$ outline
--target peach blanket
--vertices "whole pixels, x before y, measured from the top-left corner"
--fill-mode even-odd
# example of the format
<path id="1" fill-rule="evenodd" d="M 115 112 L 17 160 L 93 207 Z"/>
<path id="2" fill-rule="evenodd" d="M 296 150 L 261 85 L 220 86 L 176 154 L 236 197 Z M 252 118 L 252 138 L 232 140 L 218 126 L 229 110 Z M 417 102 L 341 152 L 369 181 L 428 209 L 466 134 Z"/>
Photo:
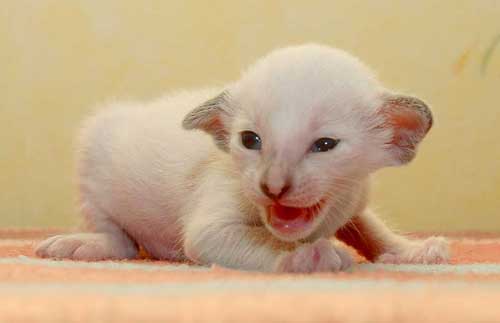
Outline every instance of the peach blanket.
<path id="1" fill-rule="evenodd" d="M 215 267 L 210 268 L 146 260 L 115 262 L 80 262 L 44 260 L 33 257 L 32 244 L 53 232 L 49 230 L 0 230 L 0 322 L 500 322 L 500 235 L 471 234 L 451 236 L 452 260 L 450 265 L 374 265 L 360 261 L 350 272 L 307 275 L 282 275 L 241 272 Z"/>

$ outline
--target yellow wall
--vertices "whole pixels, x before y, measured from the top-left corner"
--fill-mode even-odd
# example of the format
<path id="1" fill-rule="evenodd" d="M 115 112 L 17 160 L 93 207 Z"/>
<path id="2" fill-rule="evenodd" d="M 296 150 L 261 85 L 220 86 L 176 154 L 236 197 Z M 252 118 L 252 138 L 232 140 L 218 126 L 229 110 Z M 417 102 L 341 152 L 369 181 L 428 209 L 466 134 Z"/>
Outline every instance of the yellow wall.
<path id="1" fill-rule="evenodd" d="M 491 0 L 403 1 L 289 1 L 244 1 L 26 0 L 0 0 L 0 226 L 59 226 L 75 224 L 72 141 L 80 120 L 96 103 L 111 97 L 151 98 L 168 89 L 218 84 L 236 78 L 241 68 L 273 48 L 284 45 L 315 41 L 341 47 L 357 55 L 377 70 L 384 83 L 397 89 L 419 95 L 432 104 L 437 121 L 414 163 L 408 167 L 384 170 L 377 176 L 374 188 L 374 204 L 384 216 L 405 230 L 500 230 L 500 45 L 488 54 L 500 32 L 500 2 Z"/>

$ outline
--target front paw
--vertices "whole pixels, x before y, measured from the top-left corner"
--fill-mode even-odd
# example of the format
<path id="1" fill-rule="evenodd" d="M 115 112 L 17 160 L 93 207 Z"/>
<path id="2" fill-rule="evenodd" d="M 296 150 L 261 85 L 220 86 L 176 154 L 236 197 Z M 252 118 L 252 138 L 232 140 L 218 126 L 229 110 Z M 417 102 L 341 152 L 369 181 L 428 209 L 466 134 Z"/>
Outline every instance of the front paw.
<path id="1" fill-rule="evenodd" d="M 348 269 L 352 264 L 352 260 L 348 252 L 341 248 L 337 247 L 330 241 L 326 239 L 320 239 L 313 243 L 305 244 L 290 252 L 285 254 L 278 259 L 276 266 L 276 271 L 279 272 L 305 273 L 318 272 L 333 272 Z"/>
<path id="2" fill-rule="evenodd" d="M 101 233 L 78 233 L 72 234 L 54 236 L 43 241 L 35 248 L 35 254 L 40 257 L 45 258 L 65 259 L 91 261 L 114 259 L 125 259 L 134 258 L 137 254 L 137 250 L 135 246 L 112 236 L 112 235 Z"/>
<path id="3" fill-rule="evenodd" d="M 447 263 L 449 259 L 449 248 L 448 243 L 444 237 L 431 237 L 422 241 L 412 241 L 407 245 L 398 249 L 397 251 L 386 252 L 378 257 L 377 262 L 395 264 L 438 264 Z"/>

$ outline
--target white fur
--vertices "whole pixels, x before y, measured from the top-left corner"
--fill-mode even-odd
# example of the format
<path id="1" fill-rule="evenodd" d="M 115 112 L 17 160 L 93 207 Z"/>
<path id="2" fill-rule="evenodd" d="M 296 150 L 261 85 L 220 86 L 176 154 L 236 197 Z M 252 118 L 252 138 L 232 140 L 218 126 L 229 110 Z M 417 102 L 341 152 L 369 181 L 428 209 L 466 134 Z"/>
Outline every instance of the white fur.
<path id="1" fill-rule="evenodd" d="M 136 256 L 139 244 L 154 258 L 181 260 L 186 257 L 203 264 L 215 263 L 231 267 L 266 271 L 279 270 L 294 271 L 339 270 L 349 266 L 350 260 L 332 244 L 330 250 L 321 238 L 329 238 L 353 217 L 362 215 L 367 202 L 368 175 L 377 169 L 391 164 L 394 157 L 385 148 L 393 133 L 390 128 L 376 127 L 383 122 L 378 112 L 387 92 L 363 64 L 343 51 L 317 45 L 307 45 L 277 50 L 260 60 L 243 74 L 240 80 L 221 89 L 209 89 L 171 94 L 152 102 L 113 103 L 88 120 L 83 129 L 79 146 L 79 176 L 82 211 L 91 233 L 58 236 L 41 243 L 37 249 L 38 256 L 87 260 L 132 258 Z M 327 202 L 309 230 L 290 236 L 283 236 L 267 224 L 265 208 L 272 202 L 258 189 L 264 180 L 274 192 L 281 190 L 287 178 L 293 178 L 293 187 L 280 203 L 292 207 L 309 207 L 324 198 Z M 228 115 L 221 119 L 228 128 L 229 153 L 217 148 L 210 136 L 198 131 L 185 131 L 181 126 L 184 116 L 224 90 L 228 93 Z M 446 260 L 446 246 L 441 240 L 434 242 L 440 246 L 427 253 L 408 253 L 415 243 L 393 234 L 379 221 L 368 222 L 377 239 L 393 257 L 384 256 L 383 261 L 430 262 L 425 256 L 432 253 L 432 259 Z M 244 149 L 238 133 L 249 129 L 259 134 L 263 141 L 262 151 Z M 333 137 L 342 140 L 334 150 L 323 153 L 307 153 L 316 138 Z M 290 265 L 297 256 L 301 265 Z"/>

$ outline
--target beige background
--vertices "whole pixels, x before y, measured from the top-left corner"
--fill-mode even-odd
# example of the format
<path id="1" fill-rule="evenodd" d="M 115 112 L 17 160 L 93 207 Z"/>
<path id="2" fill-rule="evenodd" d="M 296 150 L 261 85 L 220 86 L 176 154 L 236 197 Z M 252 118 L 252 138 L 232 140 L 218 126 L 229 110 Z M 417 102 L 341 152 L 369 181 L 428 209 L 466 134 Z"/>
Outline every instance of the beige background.
<path id="1" fill-rule="evenodd" d="M 500 104 L 500 43 L 500 2 L 495 0 L 445 1 L 229 1 L 41 0 L 0 0 L 0 226 L 67 226 L 75 223 L 72 141 L 80 120 L 96 104 L 111 97 L 151 98 L 174 88 L 219 84 L 237 78 L 241 68 L 275 47 L 314 41 L 341 47 L 360 57 L 375 69 L 386 85 L 420 96 L 432 104 L 437 123 L 422 146 L 419 157 L 408 167 L 384 170 L 376 177 L 373 205 L 390 220 L 404 230 L 500 230 Z"/>

